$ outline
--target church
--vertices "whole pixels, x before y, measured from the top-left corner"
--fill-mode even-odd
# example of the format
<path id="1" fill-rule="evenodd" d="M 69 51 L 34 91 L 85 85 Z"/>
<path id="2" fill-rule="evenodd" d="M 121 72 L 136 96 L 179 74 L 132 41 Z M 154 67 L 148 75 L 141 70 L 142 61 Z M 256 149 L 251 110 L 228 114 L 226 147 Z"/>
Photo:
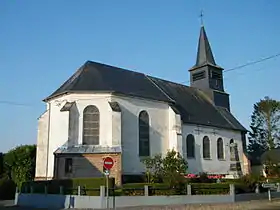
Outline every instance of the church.
<path id="1" fill-rule="evenodd" d="M 46 104 L 46 110 L 38 119 L 37 153 L 36 164 L 36 180 L 59 179 L 81 177 L 97 177 L 103 175 L 103 161 L 105 157 L 111 157 L 114 161 L 114 165 L 110 172 L 110 176 L 115 177 L 116 183 L 120 185 L 124 177 L 144 174 L 145 169 L 140 159 L 157 154 L 165 155 L 167 151 L 173 149 L 181 153 L 188 163 L 188 173 L 197 174 L 203 172 L 235 177 L 243 174 L 248 173 L 248 161 L 245 154 L 246 140 L 246 130 L 231 113 L 229 95 L 224 89 L 223 70 L 215 61 L 204 26 L 201 26 L 195 65 L 189 69 L 190 81 L 190 87 L 144 74 L 139 72 L 128 70 L 105 64 L 89 61 L 85 62 L 70 78 L 48 97 L 43 100 Z"/>

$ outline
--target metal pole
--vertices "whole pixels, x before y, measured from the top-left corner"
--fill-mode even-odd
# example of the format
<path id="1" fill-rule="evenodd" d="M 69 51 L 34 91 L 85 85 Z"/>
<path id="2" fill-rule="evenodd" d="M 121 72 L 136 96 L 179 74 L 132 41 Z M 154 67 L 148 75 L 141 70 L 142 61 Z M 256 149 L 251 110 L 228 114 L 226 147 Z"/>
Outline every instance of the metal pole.
<path id="1" fill-rule="evenodd" d="M 106 204 L 108 210 L 109 208 L 109 176 L 110 175 L 106 174 L 106 191 L 107 201 L 106 199 L 107 203 Z"/>
<path id="2" fill-rule="evenodd" d="M 270 202 L 271 200 L 271 191 L 269 187 L 268 192 L 268 198 Z"/>

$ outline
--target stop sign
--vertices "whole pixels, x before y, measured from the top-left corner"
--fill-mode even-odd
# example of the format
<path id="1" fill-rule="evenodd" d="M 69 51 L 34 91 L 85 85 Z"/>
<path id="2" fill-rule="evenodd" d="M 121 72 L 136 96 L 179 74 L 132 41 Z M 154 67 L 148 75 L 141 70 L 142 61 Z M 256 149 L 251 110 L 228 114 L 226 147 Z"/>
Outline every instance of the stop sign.
<path id="1" fill-rule="evenodd" d="M 105 169 L 109 170 L 113 167 L 114 163 L 113 159 L 110 157 L 106 157 L 104 160 L 104 161 L 103 165 Z"/>

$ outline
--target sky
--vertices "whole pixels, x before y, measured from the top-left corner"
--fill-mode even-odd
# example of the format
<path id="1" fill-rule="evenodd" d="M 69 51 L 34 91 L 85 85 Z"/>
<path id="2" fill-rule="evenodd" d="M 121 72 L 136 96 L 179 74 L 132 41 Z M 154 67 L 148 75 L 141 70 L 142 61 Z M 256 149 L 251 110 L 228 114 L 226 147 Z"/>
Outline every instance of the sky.
<path id="1" fill-rule="evenodd" d="M 1 0 L 0 5 L 0 109 L 0 132 L 1 144 L 0 151 L 5 152 L 18 145 L 36 143 L 37 133 L 37 118 L 45 111 L 46 107 L 42 100 L 55 90 L 67 79 L 87 60 L 96 61 L 140 72 L 157 77 L 189 85 L 189 74 L 188 69 L 195 64 L 197 46 L 200 27 L 200 9 L 204 11 L 204 24 L 217 64 L 221 66 L 226 70 L 257 60 L 280 53 L 280 12 L 280 0 L 246 0 L 214 0 L 210 1 L 202 0 L 143 0 L 139 1 L 125 0 L 112 1 L 96 0 L 71 1 L 63 0 L 58 1 L 52 0 L 45 1 L 29 0 L 21 1 Z M 280 101 L 279 81 L 280 75 L 280 56 L 269 60 L 232 71 L 224 73 L 224 83 L 226 91 L 230 93 L 231 111 L 245 127 L 249 128 L 253 104 L 266 96 Z"/>

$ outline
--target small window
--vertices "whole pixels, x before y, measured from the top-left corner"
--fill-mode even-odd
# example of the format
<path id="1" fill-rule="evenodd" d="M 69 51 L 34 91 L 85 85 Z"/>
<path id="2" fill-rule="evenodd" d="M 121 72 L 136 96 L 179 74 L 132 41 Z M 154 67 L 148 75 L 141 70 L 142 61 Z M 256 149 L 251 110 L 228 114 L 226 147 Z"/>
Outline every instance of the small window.
<path id="1" fill-rule="evenodd" d="M 200 71 L 202 72 L 194 73 L 192 76 L 193 81 L 199 80 L 205 78 L 205 71 Z"/>
<path id="2" fill-rule="evenodd" d="M 72 173 L 72 158 L 66 158 L 65 161 L 65 173 Z"/>

